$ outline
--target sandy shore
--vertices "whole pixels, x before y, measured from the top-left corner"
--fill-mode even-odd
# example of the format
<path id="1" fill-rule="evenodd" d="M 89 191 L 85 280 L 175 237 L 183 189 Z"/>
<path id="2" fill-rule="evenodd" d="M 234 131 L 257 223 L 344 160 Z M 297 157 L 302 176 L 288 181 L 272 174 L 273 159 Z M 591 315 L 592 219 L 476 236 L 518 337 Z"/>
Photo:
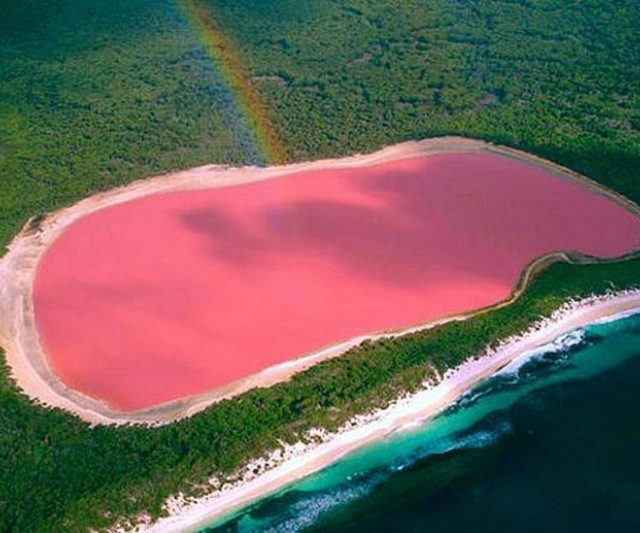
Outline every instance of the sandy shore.
<path id="1" fill-rule="evenodd" d="M 47 405 L 65 408 L 91 423 L 133 423 L 164 424 L 189 416 L 224 398 L 236 395 L 258 386 L 270 386 L 325 359 L 338 356 L 367 338 L 406 333 L 452 320 L 460 320 L 489 309 L 479 310 L 469 314 L 443 318 L 435 322 L 419 325 L 403 331 L 386 331 L 358 337 L 267 369 L 254 375 L 207 393 L 174 401 L 146 410 L 129 413 L 115 411 L 106 404 L 68 388 L 50 368 L 35 326 L 32 289 L 37 266 L 44 253 L 69 225 L 88 214 L 104 208 L 145 196 L 175 191 L 234 186 L 271 179 L 311 170 L 347 168 L 359 168 L 422 154 L 434 154 L 446 152 L 481 152 L 498 154 L 541 167 L 560 176 L 578 181 L 586 187 L 610 198 L 640 216 L 639 208 L 624 198 L 569 170 L 523 152 L 469 139 L 447 137 L 399 144 L 372 154 L 267 168 L 206 166 L 135 182 L 127 186 L 96 195 L 49 215 L 42 220 L 32 220 L 14 240 L 0 263 L 0 344 L 5 349 L 12 376 L 28 395 Z M 551 262 L 571 259 L 567 254 L 555 253 L 535 260 L 525 271 L 511 297 L 493 307 L 506 305 L 519 295 L 535 272 Z"/>
<path id="2" fill-rule="evenodd" d="M 529 329 L 525 334 L 506 340 L 497 348 L 448 372 L 440 383 L 398 401 L 388 408 L 368 416 L 357 418 L 336 434 L 329 435 L 318 432 L 320 443 L 292 446 L 267 458 L 250 464 L 244 474 L 240 472 L 238 481 L 197 500 L 191 501 L 178 497 L 166 503 L 169 516 L 154 523 L 141 526 L 137 530 L 158 533 L 178 531 L 194 531 L 251 503 L 335 462 L 348 453 L 397 431 L 421 424 L 441 411 L 472 387 L 516 359 L 551 342 L 564 334 L 596 322 L 640 311 L 640 289 L 571 302 L 546 319 Z M 256 475 L 251 472 L 256 468 L 263 472 Z"/>

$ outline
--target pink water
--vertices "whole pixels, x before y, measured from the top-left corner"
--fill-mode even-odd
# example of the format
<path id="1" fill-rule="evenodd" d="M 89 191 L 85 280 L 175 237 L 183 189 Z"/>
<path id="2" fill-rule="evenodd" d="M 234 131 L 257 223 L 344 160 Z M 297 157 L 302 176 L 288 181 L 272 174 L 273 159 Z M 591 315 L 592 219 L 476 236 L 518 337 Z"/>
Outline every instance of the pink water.
<path id="1" fill-rule="evenodd" d="M 619 256 L 639 244 L 640 220 L 613 202 L 566 179 L 501 156 L 471 153 L 419 156 L 367 168 L 315 171 L 244 186 L 150 196 L 101 210 L 74 223 L 51 247 L 39 265 L 35 285 L 35 313 L 44 348 L 55 371 L 68 386 L 123 410 L 136 410 L 222 386 L 266 368 L 361 334 L 408 326 L 491 304 L 508 297 L 525 265 L 549 251 L 574 250 L 604 257 Z"/>

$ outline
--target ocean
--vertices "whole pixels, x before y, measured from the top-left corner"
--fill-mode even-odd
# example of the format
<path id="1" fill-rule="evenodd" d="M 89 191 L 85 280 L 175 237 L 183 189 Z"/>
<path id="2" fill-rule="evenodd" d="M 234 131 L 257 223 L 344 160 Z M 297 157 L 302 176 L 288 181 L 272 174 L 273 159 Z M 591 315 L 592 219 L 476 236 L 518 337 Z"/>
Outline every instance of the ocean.
<path id="1" fill-rule="evenodd" d="M 640 314 L 580 329 L 515 362 L 465 395 L 440 415 L 420 427 L 406 428 L 345 458 L 330 467 L 296 483 L 229 518 L 208 527 L 206 532 L 299 531 L 519 531 L 640 531 L 640 323 Z"/>

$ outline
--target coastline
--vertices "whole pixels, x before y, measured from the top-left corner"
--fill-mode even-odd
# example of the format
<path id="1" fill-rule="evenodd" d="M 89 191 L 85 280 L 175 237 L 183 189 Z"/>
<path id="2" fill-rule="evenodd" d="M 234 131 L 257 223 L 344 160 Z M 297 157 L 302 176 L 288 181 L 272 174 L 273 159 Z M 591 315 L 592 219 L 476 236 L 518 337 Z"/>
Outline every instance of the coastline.
<path id="1" fill-rule="evenodd" d="M 237 481 L 203 497 L 187 501 L 179 495 L 166 503 L 167 517 L 137 527 L 135 531 L 161 533 L 176 531 L 196 531 L 218 519 L 229 516 L 256 501 L 285 487 L 293 482 L 329 466 L 349 453 L 398 431 L 424 423 L 444 409 L 471 388 L 522 356 L 539 348 L 570 332 L 593 324 L 616 320 L 640 312 L 640 288 L 569 302 L 550 317 L 542 320 L 520 335 L 506 339 L 495 349 L 486 351 L 481 357 L 470 360 L 445 374 L 439 383 L 397 401 L 387 408 L 367 416 L 357 417 L 339 431 L 330 435 L 320 432 L 310 435 L 320 441 L 309 444 L 300 443 L 272 453 L 270 458 L 253 461 L 239 474 Z M 253 473 L 255 469 L 262 470 L 257 474 Z"/>
<path id="2" fill-rule="evenodd" d="M 218 389 L 135 412 L 121 412 L 110 408 L 107 404 L 69 388 L 60 380 L 49 365 L 38 335 L 33 306 L 33 283 L 40 258 L 69 225 L 85 215 L 107 207 L 145 196 L 183 190 L 236 186 L 281 177 L 306 171 L 330 168 L 358 168 L 414 156 L 450 152 L 481 152 L 499 155 L 537 166 L 568 179 L 576 180 L 586 187 L 613 200 L 640 217 L 640 209 L 623 197 L 572 171 L 523 152 L 465 138 L 445 137 L 395 145 L 371 154 L 264 168 L 253 167 L 229 168 L 218 166 L 205 166 L 135 182 L 130 185 L 95 195 L 38 220 L 32 220 L 11 244 L 7 253 L 0 261 L 0 344 L 5 349 L 12 376 L 24 392 L 45 405 L 60 407 L 75 414 L 91 424 L 143 423 L 150 425 L 161 425 L 188 417 L 223 399 L 238 395 L 252 388 L 270 386 L 327 359 L 338 356 L 364 340 L 404 334 L 455 320 L 463 320 L 477 314 L 508 305 L 518 297 L 538 270 L 555 261 L 595 262 L 594 258 L 555 252 L 539 258 L 526 267 L 518 284 L 508 298 L 491 306 L 397 331 L 372 332 L 271 367 Z"/>

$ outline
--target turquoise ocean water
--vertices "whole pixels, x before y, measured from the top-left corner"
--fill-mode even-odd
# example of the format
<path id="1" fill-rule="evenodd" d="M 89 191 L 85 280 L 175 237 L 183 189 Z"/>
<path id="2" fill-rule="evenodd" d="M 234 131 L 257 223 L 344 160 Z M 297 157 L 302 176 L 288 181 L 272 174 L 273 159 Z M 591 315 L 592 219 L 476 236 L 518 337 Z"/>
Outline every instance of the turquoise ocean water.
<path id="1" fill-rule="evenodd" d="M 404 430 L 349 456 L 334 465 L 271 496 L 223 522 L 210 525 L 207 531 L 501 531 L 640 531 L 640 314 L 613 321 L 594 325 L 565 336 L 525 360 L 518 361 L 466 394 L 446 411 L 422 427 Z"/>

